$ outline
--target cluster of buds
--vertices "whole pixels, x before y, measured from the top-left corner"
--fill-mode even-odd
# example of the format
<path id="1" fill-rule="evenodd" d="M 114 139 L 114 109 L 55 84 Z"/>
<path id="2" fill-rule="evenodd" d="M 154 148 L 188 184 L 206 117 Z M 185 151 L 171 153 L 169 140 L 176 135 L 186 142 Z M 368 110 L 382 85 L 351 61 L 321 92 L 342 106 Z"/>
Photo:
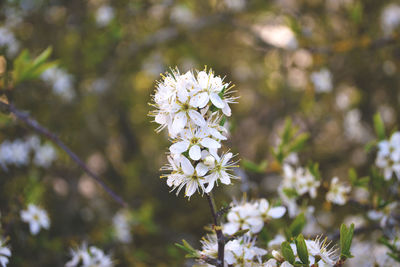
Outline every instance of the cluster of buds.
<path id="1" fill-rule="evenodd" d="M 209 193 L 213 188 L 217 183 L 230 184 L 232 179 L 238 178 L 229 172 L 237 164 L 231 161 L 233 156 L 231 152 L 218 153 L 222 141 L 226 139 L 227 130 L 223 127 L 226 117 L 231 115 L 229 104 L 234 103 L 236 98 L 232 96 L 232 86 L 224 81 L 219 76 L 215 76 L 212 70 L 205 70 L 195 73 L 191 71 L 181 75 L 177 69 L 163 76 L 157 85 L 152 104 L 156 109 L 149 114 L 155 118 L 155 122 L 159 124 L 158 132 L 167 127 L 169 136 L 174 144 L 170 145 L 168 158 L 169 164 L 161 169 L 170 172 L 162 177 L 167 177 L 167 185 L 179 193 L 185 186 L 185 195 L 190 197 L 197 191 L 203 193 Z"/>

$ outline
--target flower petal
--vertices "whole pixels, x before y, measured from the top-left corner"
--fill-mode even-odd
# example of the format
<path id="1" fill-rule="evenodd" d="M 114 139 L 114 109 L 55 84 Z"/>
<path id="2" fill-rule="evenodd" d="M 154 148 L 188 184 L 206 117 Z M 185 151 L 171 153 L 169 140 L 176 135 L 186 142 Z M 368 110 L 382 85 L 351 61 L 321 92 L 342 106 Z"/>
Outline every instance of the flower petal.
<path id="1" fill-rule="evenodd" d="M 210 99 L 214 106 L 216 106 L 218 108 L 223 109 L 225 107 L 225 103 L 224 102 L 217 93 L 211 93 L 210 95 Z"/>
<path id="2" fill-rule="evenodd" d="M 186 151 L 188 151 L 187 150 L 189 146 L 189 142 L 187 141 L 179 141 L 181 142 L 174 143 L 174 144 L 170 146 L 170 152 L 173 154 L 180 154 Z"/>
<path id="3" fill-rule="evenodd" d="M 193 174 L 194 172 L 194 168 L 190 162 L 186 157 L 182 156 L 180 159 L 181 167 L 184 173 L 184 174 L 189 176 Z"/>
<path id="4" fill-rule="evenodd" d="M 196 168 L 196 172 L 199 177 L 203 177 L 208 171 L 209 170 L 207 166 L 200 162 L 200 163 L 197 164 Z"/>
<path id="5" fill-rule="evenodd" d="M 217 141 L 213 139 L 209 138 L 205 138 L 200 141 L 200 143 L 201 145 L 207 148 L 213 149 L 220 148 L 221 146 L 221 144 Z"/>
<path id="6" fill-rule="evenodd" d="M 195 124 L 202 127 L 206 125 L 206 122 L 203 116 L 198 112 L 194 110 L 189 110 L 188 115 L 189 113 L 189 116 Z"/>
<path id="7" fill-rule="evenodd" d="M 195 160 L 199 160 L 201 157 L 201 150 L 199 146 L 197 145 L 193 145 L 190 149 L 189 151 L 189 155 L 191 159 Z"/>
<path id="8" fill-rule="evenodd" d="M 269 216 L 275 219 L 280 218 L 285 214 L 286 210 L 286 208 L 281 206 L 279 207 L 275 207 L 271 208 L 268 212 L 268 216 Z"/>

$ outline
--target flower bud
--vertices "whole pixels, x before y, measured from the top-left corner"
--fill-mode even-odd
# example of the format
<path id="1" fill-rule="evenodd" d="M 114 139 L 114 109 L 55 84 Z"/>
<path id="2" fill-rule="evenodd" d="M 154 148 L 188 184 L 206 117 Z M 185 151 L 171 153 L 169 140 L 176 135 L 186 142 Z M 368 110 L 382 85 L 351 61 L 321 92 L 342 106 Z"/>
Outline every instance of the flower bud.
<path id="1" fill-rule="evenodd" d="M 205 157 L 204 160 L 204 164 L 209 167 L 212 168 L 215 166 L 215 158 L 211 155 L 209 155 Z"/>

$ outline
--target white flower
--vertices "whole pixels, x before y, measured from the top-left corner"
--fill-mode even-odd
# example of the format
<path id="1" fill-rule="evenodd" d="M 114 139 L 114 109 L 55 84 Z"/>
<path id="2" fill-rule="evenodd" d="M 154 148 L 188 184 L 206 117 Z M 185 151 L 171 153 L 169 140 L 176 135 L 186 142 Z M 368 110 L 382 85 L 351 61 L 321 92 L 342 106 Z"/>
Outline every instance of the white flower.
<path id="1" fill-rule="evenodd" d="M 56 157 L 56 152 L 53 146 L 47 144 L 36 148 L 35 151 L 35 156 L 33 160 L 36 165 L 39 166 L 46 168 L 48 168 L 55 159 Z"/>
<path id="2" fill-rule="evenodd" d="M 392 33 L 400 24 L 400 6 L 397 4 L 390 4 L 383 9 L 381 17 L 381 25 L 385 35 L 388 35 Z"/>
<path id="3" fill-rule="evenodd" d="M 272 219 L 270 218 L 276 219 L 280 218 L 285 214 L 286 210 L 286 208 L 282 206 L 275 207 L 271 207 L 269 204 L 268 200 L 264 199 L 260 199 L 257 203 L 258 204 L 258 208 L 260 212 L 261 216 L 264 220 L 265 221 Z"/>
<path id="4" fill-rule="evenodd" d="M 199 188 L 202 192 L 206 192 L 205 191 L 204 183 L 206 182 L 204 176 L 208 171 L 207 166 L 200 162 L 196 166 L 196 168 L 194 168 L 190 161 L 184 156 L 180 156 L 176 157 L 169 157 L 170 165 L 169 165 L 163 169 L 168 170 L 172 170 L 171 174 L 167 176 L 168 178 L 167 183 L 171 188 L 173 185 L 173 190 L 177 189 L 177 196 L 181 190 L 185 185 L 185 196 L 189 197 L 195 193 Z"/>
<path id="5" fill-rule="evenodd" d="M 98 26 L 102 27 L 107 26 L 114 17 L 115 16 L 114 11 L 114 9 L 110 6 L 106 5 L 102 5 L 104 6 L 99 7 L 96 13 L 96 22 Z"/>
<path id="6" fill-rule="evenodd" d="M 303 195 L 309 192 L 310 198 L 315 198 L 317 194 L 317 190 L 320 185 L 320 181 L 313 176 L 308 169 L 305 169 L 300 167 L 296 169 L 292 168 L 289 164 L 283 164 L 283 180 L 281 186 L 280 186 L 282 191 L 285 192 L 285 189 L 293 192 L 294 196 L 287 196 L 289 199 L 294 197 Z"/>
<path id="7" fill-rule="evenodd" d="M 334 177 L 331 182 L 329 190 L 326 196 L 327 201 L 331 202 L 338 205 L 344 205 L 347 201 L 348 195 L 351 191 L 351 187 L 344 184 L 345 183 L 340 183 L 338 177 Z"/>
<path id="8" fill-rule="evenodd" d="M 247 236 L 243 236 L 239 238 L 231 241 L 226 244 L 225 253 L 225 260 L 228 265 L 243 264 L 242 266 L 252 266 L 248 264 L 257 263 L 255 262 L 261 263 L 261 257 L 267 253 L 267 251 L 255 246 L 255 239 L 251 239 L 251 237 Z"/>
<path id="9" fill-rule="evenodd" d="M 29 223 L 30 230 L 31 234 L 36 235 L 40 230 L 40 228 L 49 229 L 50 225 L 50 221 L 46 211 L 33 204 L 29 204 L 27 210 L 24 210 L 20 212 L 21 217 L 23 222 Z"/>
<path id="10" fill-rule="evenodd" d="M 71 249 L 71 255 L 72 259 L 66 263 L 65 267 L 75 267 L 79 266 L 84 267 L 110 267 L 115 266 L 110 256 L 105 254 L 102 250 L 94 246 L 91 246 L 88 248 L 86 243 L 83 243 L 80 247 L 75 250 Z"/>
<path id="11" fill-rule="evenodd" d="M 398 202 L 394 202 L 387 205 L 381 210 L 372 210 L 368 211 L 367 215 L 369 219 L 374 220 L 379 220 L 380 222 L 380 226 L 383 228 L 385 228 L 392 218 L 393 213 L 398 206 Z"/>
<path id="12" fill-rule="evenodd" d="M 114 216 L 112 220 L 116 238 L 121 242 L 124 243 L 129 243 L 132 241 L 131 228 L 130 230 L 129 214 L 127 211 L 121 210 Z"/>
<path id="13" fill-rule="evenodd" d="M 211 155 L 213 156 L 215 160 L 214 167 L 210 170 L 210 174 L 205 177 L 206 181 L 208 184 L 206 191 L 207 193 L 211 191 L 213 189 L 214 185 L 218 180 L 222 183 L 227 185 L 231 184 L 231 179 L 239 179 L 238 177 L 228 172 L 229 171 L 234 167 L 235 167 L 236 162 L 229 161 L 233 158 L 233 154 L 229 152 L 224 154 L 220 157 L 215 153 L 211 151 Z"/>
<path id="14" fill-rule="evenodd" d="M 277 262 L 275 259 L 272 258 L 270 259 L 261 266 L 263 267 L 278 267 Z"/>
<path id="15" fill-rule="evenodd" d="M 8 56 L 13 57 L 18 51 L 20 47 L 20 44 L 16 38 L 12 31 L 11 31 L 6 27 L 0 27 L 0 47 L 7 47 L 7 52 Z"/>
<path id="16" fill-rule="evenodd" d="M 288 26 L 284 25 L 255 25 L 254 30 L 260 37 L 265 42 L 277 47 L 289 50 L 295 50 L 298 46 L 298 42 L 294 33 Z"/>
<path id="17" fill-rule="evenodd" d="M 201 148 L 215 149 L 215 150 L 221 147 L 221 144 L 217 141 L 209 137 L 205 131 L 201 127 L 194 130 L 190 129 L 185 129 L 181 134 L 180 140 L 172 145 L 171 144 L 170 150 L 172 154 L 180 154 L 187 151 L 189 148 L 189 155 L 191 159 L 195 160 L 199 160 L 201 157 Z"/>
<path id="18" fill-rule="evenodd" d="M 59 68 L 55 67 L 45 70 L 41 76 L 41 79 L 53 87 L 53 92 L 61 97 L 65 100 L 68 101 L 72 100 L 75 96 L 75 93 L 73 89 L 73 76 L 67 73 L 63 70 Z"/>
<path id="19" fill-rule="evenodd" d="M 0 238 L 0 264 L 2 267 L 6 267 L 9 261 L 9 259 L 11 256 L 11 251 L 9 247 L 5 245 L 6 241 Z"/>
<path id="20" fill-rule="evenodd" d="M 13 164 L 17 166 L 27 165 L 29 161 L 30 146 L 25 143 L 24 141 L 18 139 L 12 142 L 8 141 L 4 141 L 0 146 L 0 160 L 6 164 Z"/>
<path id="21" fill-rule="evenodd" d="M 228 222 L 223 225 L 223 233 L 230 235 L 236 234 L 235 233 L 240 230 L 249 230 L 250 233 L 254 234 L 260 232 L 264 225 L 264 222 L 259 211 L 257 203 L 250 203 L 246 202 L 236 206 L 232 207 L 227 216 Z"/>
<path id="22" fill-rule="evenodd" d="M 332 83 L 332 77 L 331 73 L 328 69 L 324 68 L 323 69 L 311 73 L 310 78 L 313 84 L 316 91 L 317 92 L 328 92 L 332 91 L 333 86 Z"/>
<path id="23" fill-rule="evenodd" d="M 389 180 L 392 176 L 394 172 L 400 181 L 400 132 L 394 132 L 389 140 L 384 140 L 378 143 L 378 151 L 376 160 L 376 164 L 379 168 L 383 169 L 385 180 Z"/>
<path id="24" fill-rule="evenodd" d="M 327 238 L 321 240 L 321 235 L 314 240 L 305 240 L 306 245 L 309 253 L 311 255 L 315 258 L 320 257 L 323 262 L 331 266 L 335 265 L 335 263 L 338 257 L 337 256 L 337 251 L 335 247 L 327 248 L 330 246 L 331 242 L 327 242 Z"/>

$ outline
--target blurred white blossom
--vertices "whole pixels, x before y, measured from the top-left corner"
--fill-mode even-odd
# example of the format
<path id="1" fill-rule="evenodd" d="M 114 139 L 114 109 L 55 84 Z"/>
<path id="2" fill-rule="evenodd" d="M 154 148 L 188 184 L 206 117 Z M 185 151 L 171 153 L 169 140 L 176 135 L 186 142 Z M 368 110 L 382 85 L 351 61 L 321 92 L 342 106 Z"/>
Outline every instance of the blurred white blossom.
<path id="1" fill-rule="evenodd" d="M 6 267 L 9 261 L 9 259 L 11 256 L 11 252 L 10 248 L 6 245 L 6 241 L 4 239 L 0 238 L 0 263 L 1 267 Z"/>
<path id="2" fill-rule="evenodd" d="M 113 217 L 112 222 L 113 220 L 113 225 L 116 237 L 120 242 L 125 243 L 130 243 L 132 240 L 131 229 L 130 225 L 129 214 L 127 211 L 121 210 Z"/>
<path id="3" fill-rule="evenodd" d="M 46 211 L 33 204 L 29 204 L 27 210 L 24 210 L 20 212 L 21 220 L 29 224 L 31 234 L 35 235 L 38 234 L 41 228 L 48 229 L 49 229 L 50 225 L 50 220 L 48 216 Z"/>
<path id="4" fill-rule="evenodd" d="M 104 27 L 108 25 L 114 17 L 115 15 L 114 9 L 111 6 L 107 5 L 103 5 L 98 8 L 96 12 L 96 22 L 99 27 Z"/>
<path id="5" fill-rule="evenodd" d="M 346 204 L 348 197 L 349 192 L 350 194 L 351 188 L 351 187 L 340 182 L 338 178 L 339 177 L 334 177 L 331 181 L 331 182 L 328 193 L 326 195 L 327 202 L 328 201 L 338 205 L 342 205 Z"/>
<path id="6" fill-rule="evenodd" d="M 328 69 L 324 68 L 323 69 L 311 73 L 310 78 L 314 86 L 316 92 L 322 93 L 325 92 L 331 92 L 333 87 L 332 80 L 332 76 L 331 72 Z"/>
<path id="7" fill-rule="evenodd" d="M 396 4 L 393 3 L 386 6 L 383 10 L 381 16 L 381 26 L 385 35 L 388 35 L 392 33 L 400 24 L 400 5 Z"/>
<path id="8" fill-rule="evenodd" d="M 67 101 L 71 101 L 75 96 L 75 92 L 73 88 L 73 76 L 70 74 L 59 68 L 55 67 L 48 69 L 41 75 L 42 80 L 43 80 L 51 86 L 52 86 L 53 92 L 61 97 Z"/>
<path id="9" fill-rule="evenodd" d="M 71 249 L 71 260 L 66 263 L 65 267 L 79 267 L 77 266 L 84 267 L 110 267 L 114 266 L 111 256 L 106 254 L 101 250 L 97 247 L 93 246 L 88 247 L 86 243 L 84 243 L 76 249 Z"/>
<path id="10" fill-rule="evenodd" d="M 378 143 L 378 151 L 376 161 L 376 165 L 383 170 L 384 176 L 386 180 L 392 179 L 393 172 L 400 181 L 400 132 L 394 132 L 389 140 L 383 140 Z"/>

